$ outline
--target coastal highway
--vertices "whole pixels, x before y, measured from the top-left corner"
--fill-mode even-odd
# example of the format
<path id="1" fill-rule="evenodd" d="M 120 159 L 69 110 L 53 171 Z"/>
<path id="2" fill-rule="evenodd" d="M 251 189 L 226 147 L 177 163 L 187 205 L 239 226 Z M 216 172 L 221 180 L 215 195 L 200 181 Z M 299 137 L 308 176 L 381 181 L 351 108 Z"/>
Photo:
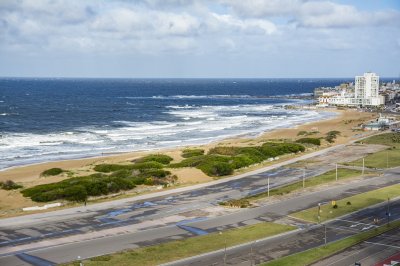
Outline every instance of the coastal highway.
<path id="1" fill-rule="evenodd" d="M 323 192 L 309 194 L 301 197 L 246 210 L 237 210 L 233 212 L 213 213 L 213 209 L 224 209 L 217 206 L 219 201 L 242 196 L 266 190 L 266 178 L 270 178 L 271 188 L 289 182 L 298 180 L 302 177 L 303 169 L 279 165 L 267 171 L 260 171 L 227 180 L 221 180 L 212 184 L 195 189 L 173 194 L 161 196 L 142 201 L 133 202 L 126 200 L 118 206 L 116 202 L 103 204 L 106 208 L 101 208 L 97 205 L 77 208 L 73 210 L 62 210 L 49 213 L 0 220 L 0 265 L 7 265 L 39 265 L 29 260 L 30 256 L 33 261 L 45 261 L 57 263 L 71 261 L 80 256 L 84 258 L 117 251 L 123 249 L 149 245 L 157 243 L 211 232 L 267 220 L 275 220 L 293 211 L 313 206 L 320 202 L 347 196 L 351 193 L 356 193 L 395 183 L 397 174 L 396 169 L 382 177 L 366 179 L 353 184 L 339 186 Z M 337 162 L 343 159 L 342 153 L 349 149 L 344 146 L 338 146 L 333 149 L 326 150 L 317 154 L 326 168 L 317 165 L 306 170 L 307 177 L 316 175 L 334 167 L 332 162 Z M 363 152 L 353 153 L 353 157 L 361 157 L 371 149 L 367 149 Z"/>
<path id="2" fill-rule="evenodd" d="M 328 222 L 320 225 L 309 225 L 302 230 L 289 233 L 281 237 L 269 238 L 227 249 L 226 256 L 226 265 L 252 265 L 257 264 L 299 252 L 325 244 L 325 227 L 326 233 L 327 243 L 353 235 L 373 228 L 377 226 L 386 224 L 386 202 L 340 218 Z M 349 252 L 344 252 L 314 264 L 314 266 L 346 266 L 354 265 L 354 260 L 365 262 L 361 265 L 372 265 L 386 257 L 396 253 L 396 247 L 400 240 L 400 229 L 396 229 L 374 238 L 369 239 L 368 241 L 351 248 Z M 220 250 L 214 252 L 165 264 L 165 266 L 179 266 L 190 265 L 194 266 L 211 265 L 224 265 L 225 250 Z M 391 202 L 392 221 L 400 219 L 400 199 Z M 374 225 L 374 219 L 379 219 L 378 225 Z"/>
<path id="3" fill-rule="evenodd" d="M 57 243 L 56 239 L 12 247 L 1 248 L 0 265 L 30 265 L 25 262 L 27 257 L 38 259 L 55 263 L 67 262 L 75 259 L 79 256 L 85 258 L 129 248 L 151 245 L 176 239 L 198 235 L 204 232 L 209 233 L 263 221 L 272 221 L 284 219 L 289 219 L 286 223 L 292 224 L 302 229 L 303 234 L 294 237 L 298 242 L 289 243 L 294 247 L 307 248 L 306 243 L 312 240 L 321 239 L 321 227 L 313 234 L 309 234 L 306 230 L 310 225 L 290 220 L 286 215 L 292 212 L 316 205 L 320 202 L 324 202 L 334 199 L 339 199 L 357 193 L 396 183 L 398 183 L 399 168 L 383 176 L 365 179 L 358 182 L 346 184 L 325 190 L 270 204 L 256 208 L 249 209 L 222 216 L 200 220 L 189 221 L 185 224 L 189 230 L 178 227 L 176 223 L 147 229 L 143 231 L 126 228 L 119 232 L 112 232 L 85 240 L 76 239 L 72 242 L 63 244 Z M 329 240 L 349 235 L 353 231 L 328 229 Z M 273 243 L 276 256 L 283 256 L 287 249 L 286 245 L 279 246 L 276 238 Z M 337 221 L 334 227 L 341 228 L 347 222 Z M 392 206 L 395 213 L 399 213 L 396 207 L 399 203 L 395 202 Z M 268 260 L 268 257 L 260 257 L 259 260 Z M 366 213 L 367 217 L 377 217 Z M 368 224 L 364 219 L 359 221 Z M 216 256 L 216 262 L 221 257 Z M 30 264 L 34 265 L 47 265 L 45 264 Z M 364 228 L 360 226 L 360 231 Z M 232 254 L 240 254 L 235 252 Z"/>

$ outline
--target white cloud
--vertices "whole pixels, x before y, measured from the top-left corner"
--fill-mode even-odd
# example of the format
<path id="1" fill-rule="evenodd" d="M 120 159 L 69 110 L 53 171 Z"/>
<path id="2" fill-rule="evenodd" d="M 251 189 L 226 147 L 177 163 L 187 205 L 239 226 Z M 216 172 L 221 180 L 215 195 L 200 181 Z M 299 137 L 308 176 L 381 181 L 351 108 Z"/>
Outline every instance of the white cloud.
<path id="1" fill-rule="evenodd" d="M 326 2 L 318 1 L 311 1 L 303 4 L 298 11 L 296 18 L 299 25 L 304 27 L 327 28 L 333 28 L 338 27 L 347 28 L 365 26 L 383 26 L 396 24 L 400 26 L 400 12 L 392 10 L 381 12 L 383 11 L 367 12 L 358 10 L 353 6 L 347 5 L 343 5 L 325 1 Z"/>
<path id="2" fill-rule="evenodd" d="M 267 17 L 276 16 L 289 15 L 295 12 L 301 6 L 302 0 L 248 0 L 244 1 L 230 0 L 221 0 L 221 4 L 222 3 L 231 8 L 233 11 L 241 16 L 250 17 Z"/>
<path id="3" fill-rule="evenodd" d="M 219 15 L 214 13 L 212 15 L 221 26 L 226 29 L 230 29 L 236 31 L 240 31 L 245 33 L 254 34 L 271 34 L 277 31 L 275 24 L 269 21 L 260 19 L 240 19 L 231 15 Z"/>

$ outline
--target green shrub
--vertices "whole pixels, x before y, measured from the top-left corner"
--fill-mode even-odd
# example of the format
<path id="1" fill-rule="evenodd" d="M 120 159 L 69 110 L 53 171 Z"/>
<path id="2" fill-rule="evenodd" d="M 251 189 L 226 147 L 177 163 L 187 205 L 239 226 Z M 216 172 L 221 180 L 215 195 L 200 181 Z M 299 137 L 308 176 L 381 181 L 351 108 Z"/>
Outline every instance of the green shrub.
<path id="1" fill-rule="evenodd" d="M 212 163 L 203 164 L 199 166 L 199 169 L 203 171 L 205 173 L 210 176 L 221 176 L 228 175 L 232 174 L 234 169 L 233 168 L 231 164 L 224 162 L 210 162 Z"/>
<path id="2" fill-rule="evenodd" d="M 125 178 L 106 176 L 108 175 L 97 175 L 99 174 L 90 176 L 70 178 L 56 183 L 40 185 L 25 189 L 20 192 L 26 197 L 30 197 L 33 201 L 40 202 L 45 202 L 63 199 L 73 201 L 84 201 L 89 196 L 94 196 L 105 195 L 118 192 L 122 190 L 128 190 L 134 188 L 135 184 L 132 180 Z"/>
<path id="3" fill-rule="evenodd" d="M 113 172 L 121 170 L 130 170 L 134 169 L 133 167 L 133 163 L 132 165 L 128 165 L 110 164 L 99 164 L 94 167 L 94 170 L 98 172 L 107 173 Z"/>
<path id="4" fill-rule="evenodd" d="M 301 138 L 295 141 L 298 143 L 309 144 L 311 144 L 319 146 L 321 145 L 321 142 L 319 138 Z"/>
<path id="5" fill-rule="evenodd" d="M 326 135 L 325 140 L 330 143 L 333 143 L 334 141 L 337 137 L 338 134 L 339 136 L 341 132 L 339 131 L 333 130 L 335 131 L 329 131 Z"/>
<path id="6" fill-rule="evenodd" d="M 145 171 L 144 169 L 140 175 L 140 176 L 145 177 L 165 178 L 171 174 L 171 172 L 161 169 L 146 169 Z"/>
<path id="7" fill-rule="evenodd" d="M 132 170 L 124 169 L 120 169 L 122 170 L 118 170 L 112 173 L 110 176 L 113 177 L 126 178 L 132 176 Z"/>
<path id="8" fill-rule="evenodd" d="M 52 168 L 47 170 L 46 170 L 41 173 L 42 176 L 55 176 L 60 174 L 64 172 L 64 170 L 60 168 Z"/>
<path id="9" fill-rule="evenodd" d="M 153 169 L 161 169 L 165 166 L 164 165 L 158 162 L 153 161 L 149 161 L 147 162 L 135 163 L 135 164 L 131 166 L 133 170 L 134 169 L 140 170 Z"/>
<path id="10" fill-rule="evenodd" d="M 305 150 L 304 146 L 294 143 L 272 143 L 268 142 L 259 147 L 235 147 L 221 146 L 210 149 L 207 155 L 200 155 L 187 158 L 178 163 L 169 165 L 172 167 L 176 168 L 181 167 L 195 167 L 201 170 L 206 174 L 212 176 L 219 176 L 232 174 L 234 169 L 237 169 L 261 162 L 269 158 L 289 153 L 294 153 L 301 152 Z"/>
<path id="11" fill-rule="evenodd" d="M 152 162 L 157 162 L 166 165 L 170 163 L 173 159 L 173 158 L 167 155 L 159 154 L 150 154 L 152 155 L 148 155 L 137 160 L 136 161 L 137 163 Z"/>
<path id="12" fill-rule="evenodd" d="M 90 258 L 90 261 L 109 261 L 113 258 L 112 257 L 111 255 L 103 255 L 101 256 Z"/>
<path id="13" fill-rule="evenodd" d="M 0 182 L 0 188 L 4 189 L 5 190 L 13 190 L 18 189 L 23 187 L 23 186 L 18 184 L 11 180 L 8 180 L 4 182 Z"/>
<path id="14" fill-rule="evenodd" d="M 188 158 L 196 156 L 204 155 L 204 150 L 202 149 L 186 149 L 182 151 L 182 155 L 180 155 L 184 158 Z"/>
<path id="15" fill-rule="evenodd" d="M 70 201 L 81 202 L 85 202 L 88 196 L 88 195 L 85 187 L 81 185 L 74 185 L 76 186 L 71 186 L 67 188 L 64 191 L 65 196 L 66 194 L 66 199 Z"/>

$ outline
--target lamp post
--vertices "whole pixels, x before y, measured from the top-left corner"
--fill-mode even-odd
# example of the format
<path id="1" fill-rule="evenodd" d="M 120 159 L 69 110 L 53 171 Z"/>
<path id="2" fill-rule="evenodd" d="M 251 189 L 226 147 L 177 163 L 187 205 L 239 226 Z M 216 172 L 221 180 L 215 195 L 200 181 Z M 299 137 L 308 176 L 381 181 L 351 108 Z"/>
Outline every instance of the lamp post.
<path id="1" fill-rule="evenodd" d="M 224 238 L 224 256 L 223 260 L 224 262 L 224 266 L 226 265 L 226 254 L 227 256 L 226 252 L 227 246 L 226 238 Z M 220 235 L 222 235 L 222 232 L 219 232 Z"/>
<path id="2" fill-rule="evenodd" d="M 256 240 L 252 242 L 251 245 L 250 253 L 251 259 L 251 266 L 255 265 L 254 254 L 253 249 L 253 245 L 254 245 L 259 241 L 257 240 Z"/>
<path id="3" fill-rule="evenodd" d="M 303 183 L 302 181 L 303 187 L 304 190 L 305 186 L 305 171 L 306 171 L 304 167 L 303 172 L 303 177 L 302 179 Z"/>
<path id="4" fill-rule="evenodd" d="M 269 198 L 270 195 L 270 179 L 268 176 L 267 181 L 267 194 Z"/>
<path id="5" fill-rule="evenodd" d="M 320 215 L 321 209 L 321 203 L 318 203 L 318 217 L 317 215 L 318 219 L 318 223 L 322 222 L 321 221 L 321 217 Z"/>
<path id="6" fill-rule="evenodd" d="M 387 223 L 389 226 L 390 220 L 390 214 L 391 216 L 390 211 L 390 199 L 388 196 L 387 201 L 387 209 L 386 213 L 387 217 Z"/>

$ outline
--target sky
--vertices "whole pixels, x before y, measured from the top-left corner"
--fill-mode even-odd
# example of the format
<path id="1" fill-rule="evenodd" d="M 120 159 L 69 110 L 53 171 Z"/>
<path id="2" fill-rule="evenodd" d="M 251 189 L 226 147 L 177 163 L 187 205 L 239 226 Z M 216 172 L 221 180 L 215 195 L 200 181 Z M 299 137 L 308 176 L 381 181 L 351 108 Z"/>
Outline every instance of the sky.
<path id="1" fill-rule="evenodd" d="M 383 77 L 400 77 L 400 0 L 388 0 L 329 1 L 321 0 L 135 0 L 102 0 L 0 0 L 0 76 L 7 77 L 112 77 L 135 78 L 267 78 L 350 77 L 371 71 Z"/>

